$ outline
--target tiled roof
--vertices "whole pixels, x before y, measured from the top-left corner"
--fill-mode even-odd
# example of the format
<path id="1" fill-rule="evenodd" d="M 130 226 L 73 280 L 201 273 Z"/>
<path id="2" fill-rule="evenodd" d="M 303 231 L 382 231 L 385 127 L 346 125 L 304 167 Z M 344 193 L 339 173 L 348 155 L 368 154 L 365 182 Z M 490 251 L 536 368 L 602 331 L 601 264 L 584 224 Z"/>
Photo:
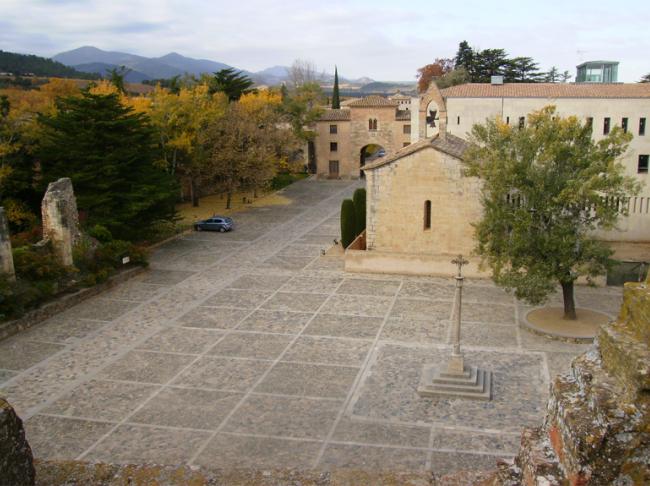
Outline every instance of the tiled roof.
<path id="1" fill-rule="evenodd" d="M 398 121 L 410 121 L 411 117 L 411 114 L 409 110 L 398 110 L 397 112 L 396 110 L 395 120 Z"/>
<path id="2" fill-rule="evenodd" d="M 619 83 L 609 84 L 587 83 L 506 83 L 502 85 L 494 85 L 487 83 L 468 83 L 443 89 L 441 93 L 444 98 L 564 98 L 650 98 L 650 83 Z"/>
<path id="3" fill-rule="evenodd" d="M 404 157 L 429 147 L 432 147 L 437 150 L 462 160 L 464 153 L 469 146 L 468 142 L 451 134 L 446 134 L 446 137 L 441 137 L 438 135 L 432 138 L 428 138 L 412 144 L 400 150 L 393 155 L 376 160 L 372 163 L 365 165 L 360 169 L 364 170 L 371 170 L 391 163 Z"/>
<path id="4" fill-rule="evenodd" d="M 319 121 L 350 121 L 350 110 L 346 109 L 326 109 L 319 119 Z"/>
<path id="5" fill-rule="evenodd" d="M 398 106 L 398 102 L 389 99 L 378 95 L 371 95 L 349 103 L 349 107 L 394 107 Z"/>

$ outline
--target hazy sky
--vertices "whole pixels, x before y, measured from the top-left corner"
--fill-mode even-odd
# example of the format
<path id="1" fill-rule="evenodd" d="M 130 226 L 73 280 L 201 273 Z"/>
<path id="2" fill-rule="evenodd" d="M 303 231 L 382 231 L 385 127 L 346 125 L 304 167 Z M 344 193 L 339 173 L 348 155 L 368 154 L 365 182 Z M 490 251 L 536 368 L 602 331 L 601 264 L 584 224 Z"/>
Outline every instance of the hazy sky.
<path id="1" fill-rule="evenodd" d="M 192 57 L 206 58 L 254 71 L 275 65 L 289 65 L 296 58 L 311 60 L 322 70 L 332 71 L 336 62 L 343 77 L 369 76 L 381 80 L 412 80 L 417 68 L 433 61 L 435 57 L 453 57 L 460 41 L 465 39 L 477 48 L 505 48 L 511 56 L 532 56 L 546 71 L 552 64 L 575 73 L 575 65 L 582 61 L 601 59 L 620 61 L 619 81 L 634 82 L 650 71 L 650 11 L 647 0 L 590 1 L 582 0 L 448 0 L 444 2 L 433 0 L 390 1 L 384 0 L 278 0 L 271 2 L 255 0 L 0 0 L 0 49 L 48 56 L 85 45 L 91 45 L 107 50 L 119 50 L 147 56 L 160 56 L 173 51 Z"/>

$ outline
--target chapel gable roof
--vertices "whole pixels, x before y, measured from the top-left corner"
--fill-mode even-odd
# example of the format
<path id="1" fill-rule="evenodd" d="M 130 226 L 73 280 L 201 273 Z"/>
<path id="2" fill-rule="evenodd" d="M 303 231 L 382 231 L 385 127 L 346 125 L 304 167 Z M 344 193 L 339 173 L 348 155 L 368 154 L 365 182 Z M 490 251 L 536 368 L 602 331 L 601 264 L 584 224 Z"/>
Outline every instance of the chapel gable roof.
<path id="1" fill-rule="evenodd" d="M 320 117 L 318 121 L 350 121 L 350 109 L 326 109 Z"/>
<path id="2" fill-rule="evenodd" d="M 447 154 L 458 159 L 463 160 L 464 154 L 470 145 L 467 141 L 451 134 L 447 134 L 442 138 L 439 134 L 433 137 L 425 139 L 415 143 L 411 144 L 395 153 L 394 155 L 379 159 L 369 164 L 364 165 L 361 170 L 372 170 L 392 163 L 414 153 L 427 148 L 431 148 Z"/>

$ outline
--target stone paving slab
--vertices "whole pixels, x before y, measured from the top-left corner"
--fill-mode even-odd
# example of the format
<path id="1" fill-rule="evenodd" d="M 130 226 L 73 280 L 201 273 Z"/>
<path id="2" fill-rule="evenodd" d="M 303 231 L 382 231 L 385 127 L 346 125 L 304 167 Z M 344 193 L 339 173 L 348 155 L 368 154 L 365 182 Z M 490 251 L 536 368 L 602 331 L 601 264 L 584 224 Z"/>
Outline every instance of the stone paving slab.
<path id="1" fill-rule="evenodd" d="M 518 444 L 521 426 L 539 423 L 551 375 L 567 370 L 572 358 L 589 347 L 535 336 L 516 325 L 530 308 L 485 280 L 468 280 L 464 290 L 463 345 L 469 361 L 494 371 L 494 401 L 486 402 L 422 399 L 415 393 L 422 363 L 443 363 L 448 353 L 455 285 L 454 278 L 345 274 L 341 256 L 319 255 L 339 237 L 338 212 L 342 198 L 351 196 L 358 183 L 327 181 L 302 181 L 283 190 L 289 206 L 252 209 L 235 217 L 236 230 L 226 234 L 203 232 L 189 234 L 155 249 L 149 271 L 0 344 L 0 391 L 18 410 L 37 458 L 122 462 L 145 461 L 154 463 L 233 468 L 242 467 L 433 471 L 438 474 L 465 469 L 492 469 L 498 457 L 511 457 Z M 576 288 L 576 303 L 615 314 L 621 298 L 620 289 Z M 561 303 L 559 292 L 550 300 Z"/>

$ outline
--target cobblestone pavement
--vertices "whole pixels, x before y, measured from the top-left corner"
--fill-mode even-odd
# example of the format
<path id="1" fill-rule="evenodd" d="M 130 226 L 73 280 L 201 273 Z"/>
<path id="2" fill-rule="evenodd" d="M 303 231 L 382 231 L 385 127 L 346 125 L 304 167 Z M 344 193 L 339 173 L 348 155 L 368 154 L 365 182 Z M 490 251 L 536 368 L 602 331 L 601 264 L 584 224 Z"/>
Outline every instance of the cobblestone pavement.
<path id="1" fill-rule="evenodd" d="M 497 458 L 512 456 L 518 445 L 521 426 L 540 423 L 551 375 L 567 369 L 569 361 L 588 346 L 551 341 L 518 328 L 517 323 L 527 308 L 486 281 L 468 281 L 464 291 L 463 339 L 467 362 L 494 371 L 493 401 L 422 399 L 415 392 L 423 362 L 441 362 L 448 355 L 454 290 L 452 279 L 344 274 L 342 258 L 320 255 L 339 234 L 338 209 L 342 198 L 351 194 L 357 183 L 302 181 L 284 190 L 293 204 L 251 210 L 236 217 L 237 229 L 228 234 L 195 233 L 165 245 L 152 254 L 151 270 L 0 344 L 0 389 L 26 421 L 28 438 L 37 457 L 119 462 L 185 463 L 213 467 L 280 467 L 432 470 L 436 473 L 492 468 Z M 620 290 L 578 288 L 576 303 L 615 314 L 621 300 Z"/>

